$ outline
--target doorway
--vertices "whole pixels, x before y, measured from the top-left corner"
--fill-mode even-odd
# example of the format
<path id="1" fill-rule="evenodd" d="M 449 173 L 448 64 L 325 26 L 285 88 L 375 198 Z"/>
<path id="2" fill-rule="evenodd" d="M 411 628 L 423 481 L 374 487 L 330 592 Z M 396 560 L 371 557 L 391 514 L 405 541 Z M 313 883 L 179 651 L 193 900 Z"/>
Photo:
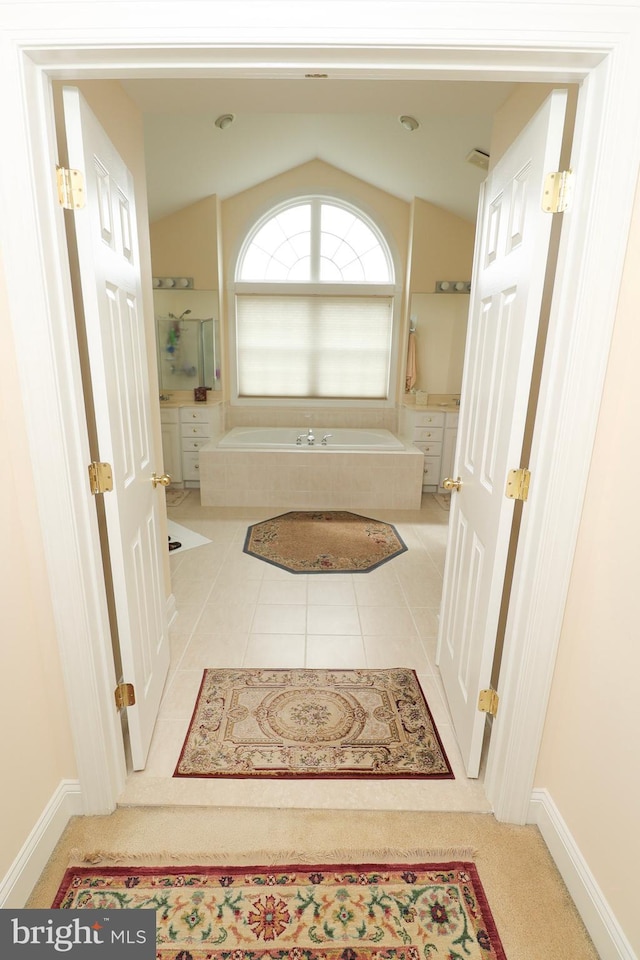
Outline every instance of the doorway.
<path id="1" fill-rule="evenodd" d="M 604 95 L 614 88 L 622 110 L 629 100 L 624 71 L 614 81 L 603 65 L 602 53 L 586 64 L 581 44 L 579 57 L 568 42 L 561 68 L 540 50 L 541 74 L 553 81 L 561 74 L 588 81 L 583 84 L 576 161 L 581 163 L 582 187 L 590 198 L 589 213 L 578 205 L 568 219 L 561 257 L 564 272 L 555 293 L 565 308 L 561 317 L 555 305 L 547 375 L 543 380 L 542 411 L 533 452 L 539 477 L 551 496 L 532 505 L 524 531 L 523 558 L 529 562 L 526 579 L 515 573 L 505 679 L 509 694 L 504 701 L 503 722 L 494 740 L 489 775 L 495 797 L 493 805 L 499 819 L 521 820 L 526 812 L 566 586 L 581 503 L 580 491 L 567 491 L 563 478 L 568 456 L 581 464 L 583 490 L 615 304 L 615 282 L 602 289 L 597 277 L 619 277 L 625 245 L 618 209 L 629 209 L 638 165 L 631 132 L 619 130 L 603 109 Z M 23 374 L 24 397 L 33 448 L 60 468 L 60 482 L 39 489 L 41 511 L 76 518 L 72 525 L 53 522 L 45 536 L 48 541 L 58 534 L 67 548 L 61 570 L 51 560 L 50 573 L 64 637 L 62 648 L 71 712 L 92 742 L 76 742 L 78 763 L 87 812 L 112 810 L 121 776 L 115 723 L 110 718 L 109 678 L 105 679 L 104 603 L 96 579 L 93 528 L 86 496 L 79 481 L 84 469 L 84 446 L 76 412 L 81 398 L 73 359 L 51 348 Z M 41 184 L 50 184 L 51 122 L 45 70 L 24 52 L 21 71 L 11 76 L 18 130 L 13 157 L 35 172 L 31 186 L 36 202 L 24 219 L 9 198 L 8 205 L 18 229 L 6 263 L 12 278 L 9 293 L 18 346 L 33 334 L 33 326 L 20 321 L 41 316 L 44 343 L 52 341 L 52 331 L 69 339 L 68 316 L 69 298 L 62 271 L 64 245 L 56 208 Z M 64 438 L 64 451 L 57 451 L 38 420 L 43 414 L 38 399 L 43 384 L 56 394 L 64 372 L 73 388 L 61 397 L 60 420 L 52 436 Z M 627 176 L 600 177 L 607 164 L 595 147 L 603 135 L 618 164 L 622 155 L 630 160 Z M 30 285 L 21 283 L 32 249 L 42 249 L 41 272 L 28 295 L 20 296 Z M 519 666 L 534 648 L 537 665 L 523 677 Z M 571 340 L 574 366 L 567 370 L 565 342 Z M 569 437 L 561 450 L 553 450 L 559 429 Z M 556 534 L 552 545 L 539 534 L 551 524 Z M 96 636 L 95 647 L 87 650 L 81 640 L 88 635 Z M 22 112 L 23 77 L 29 111 Z M 74 68 L 73 55 L 59 68 L 68 71 Z M 95 679 L 89 690 L 83 682 L 87 673 Z M 588 268 L 595 259 L 599 267 L 590 274 Z M 493 41 L 494 58 L 501 59 Z M 34 391 L 27 389 L 35 376 Z M 49 549 L 50 559 L 60 552 Z M 523 684 L 530 694 L 522 697 Z"/>

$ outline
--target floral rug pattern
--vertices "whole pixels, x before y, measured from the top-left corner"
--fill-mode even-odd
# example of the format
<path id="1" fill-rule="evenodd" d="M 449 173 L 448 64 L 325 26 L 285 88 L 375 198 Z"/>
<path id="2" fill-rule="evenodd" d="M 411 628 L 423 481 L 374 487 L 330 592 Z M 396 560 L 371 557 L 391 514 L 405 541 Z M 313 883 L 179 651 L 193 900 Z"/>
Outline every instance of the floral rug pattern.
<path id="1" fill-rule="evenodd" d="M 249 526 L 244 546 L 244 552 L 294 573 L 367 573 L 408 549 L 392 525 L 345 511 L 294 511 Z"/>
<path id="2" fill-rule="evenodd" d="M 409 777 L 445 779 L 454 777 L 415 671 L 403 668 L 379 670 L 262 669 L 205 669 L 191 722 L 174 775 L 178 777 Z"/>
<path id="3" fill-rule="evenodd" d="M 157 960 L 482 960 L 507 960 L 475 864 L 457 861 L 430 864 L 227 867 L 196 866 L 184 867 L 72 867 L 67 870 L 53 905 L 62 909 L 156 909 Z"/>

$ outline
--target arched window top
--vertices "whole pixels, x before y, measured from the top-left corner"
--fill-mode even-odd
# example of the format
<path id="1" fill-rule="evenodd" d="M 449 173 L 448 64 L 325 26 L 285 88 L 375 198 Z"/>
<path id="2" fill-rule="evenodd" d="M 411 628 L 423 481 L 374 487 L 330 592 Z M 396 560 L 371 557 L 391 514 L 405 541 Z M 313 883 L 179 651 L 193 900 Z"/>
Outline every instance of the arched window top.
<path id="1" fill-rule="evenodd" d="M 296 201 L 270 212 L 255 228 L 249 236 L 239 259 L 236 279 L 240 282 L 393 284 L 392 260 L 387 244 L 377 227 L 360 211 L 335 199 L 314 197 Z"/>

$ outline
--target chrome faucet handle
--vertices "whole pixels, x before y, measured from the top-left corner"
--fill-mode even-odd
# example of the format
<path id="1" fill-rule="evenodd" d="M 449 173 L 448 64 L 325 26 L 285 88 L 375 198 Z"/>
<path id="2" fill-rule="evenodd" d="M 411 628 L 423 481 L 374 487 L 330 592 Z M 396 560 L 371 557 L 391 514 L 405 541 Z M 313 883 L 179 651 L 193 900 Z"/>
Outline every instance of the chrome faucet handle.
<path id="1" fill-rule="evenodd" d="M 302 440 L 306 438 L 306 434 L 301 434 L 296 437 L 296 444 L 300 445 L 302 444 Z"/>
<path id="2" fill-rule="evenodd" d="M 330 434 L 325 434 L 322 438 L 321 443 L 325 445 L 326 445 L 327 440 L 333 436 L 333 435 L 329 433 Z"/>

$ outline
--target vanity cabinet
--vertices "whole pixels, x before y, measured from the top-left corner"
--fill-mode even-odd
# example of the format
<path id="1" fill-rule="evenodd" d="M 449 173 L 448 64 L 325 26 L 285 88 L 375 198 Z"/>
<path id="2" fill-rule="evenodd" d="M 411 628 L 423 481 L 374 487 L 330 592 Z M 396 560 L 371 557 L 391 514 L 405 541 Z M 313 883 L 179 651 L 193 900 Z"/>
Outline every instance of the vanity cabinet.
<path id="1" fill-rule="evenodd" d="M 221 404 L 195 404 L 184 403 L 169 407 L 161 407 L 161 423 L 164 469 L 171 477 L 173 482 L 189 487 L 199 486 L 200 477 L 199 452 L 202 446 L 223 432 L 223 409 Z"/>
<path id="2" fill-rule="evenodd" d="M 210 441 L 214 435 L 213 424 L 213 412 L 216 408 L 203 405 L 184 406 L 180 408 L 180 428 L 182 459 L 182 478 L 187 486 L 199 485 L 200 478 L 199 473 L 199 451 L 202 446 Z"/>
<path id="3" fill-rule="evenodd" d="M 456 447 L 459 413 L 446 413 L 444 430 L 441 462 L 439 480 L 439 492 L 446 492 L 443 486 L 444 479 L 448 477 L 453 478 L 454 474 L 454 463 Z"/>
<path id="4" fill-rule="evenodd" d="M 422 450 L 424 456 L 423 479 L 422 488 L 424 492 L 443 492 L 442 482 L 452 468 L 457 433 L 458 413 L 441 411 L 409 406 L 401 408 L 400 434 Z"/>
<path id="5" fill-rule="evenodd" d="M 173 483 L 181 483 L 183 479 L 179 408 L 161 408 L 161 428 L 163 459 L 163 472 L 169 475 Z"/>

